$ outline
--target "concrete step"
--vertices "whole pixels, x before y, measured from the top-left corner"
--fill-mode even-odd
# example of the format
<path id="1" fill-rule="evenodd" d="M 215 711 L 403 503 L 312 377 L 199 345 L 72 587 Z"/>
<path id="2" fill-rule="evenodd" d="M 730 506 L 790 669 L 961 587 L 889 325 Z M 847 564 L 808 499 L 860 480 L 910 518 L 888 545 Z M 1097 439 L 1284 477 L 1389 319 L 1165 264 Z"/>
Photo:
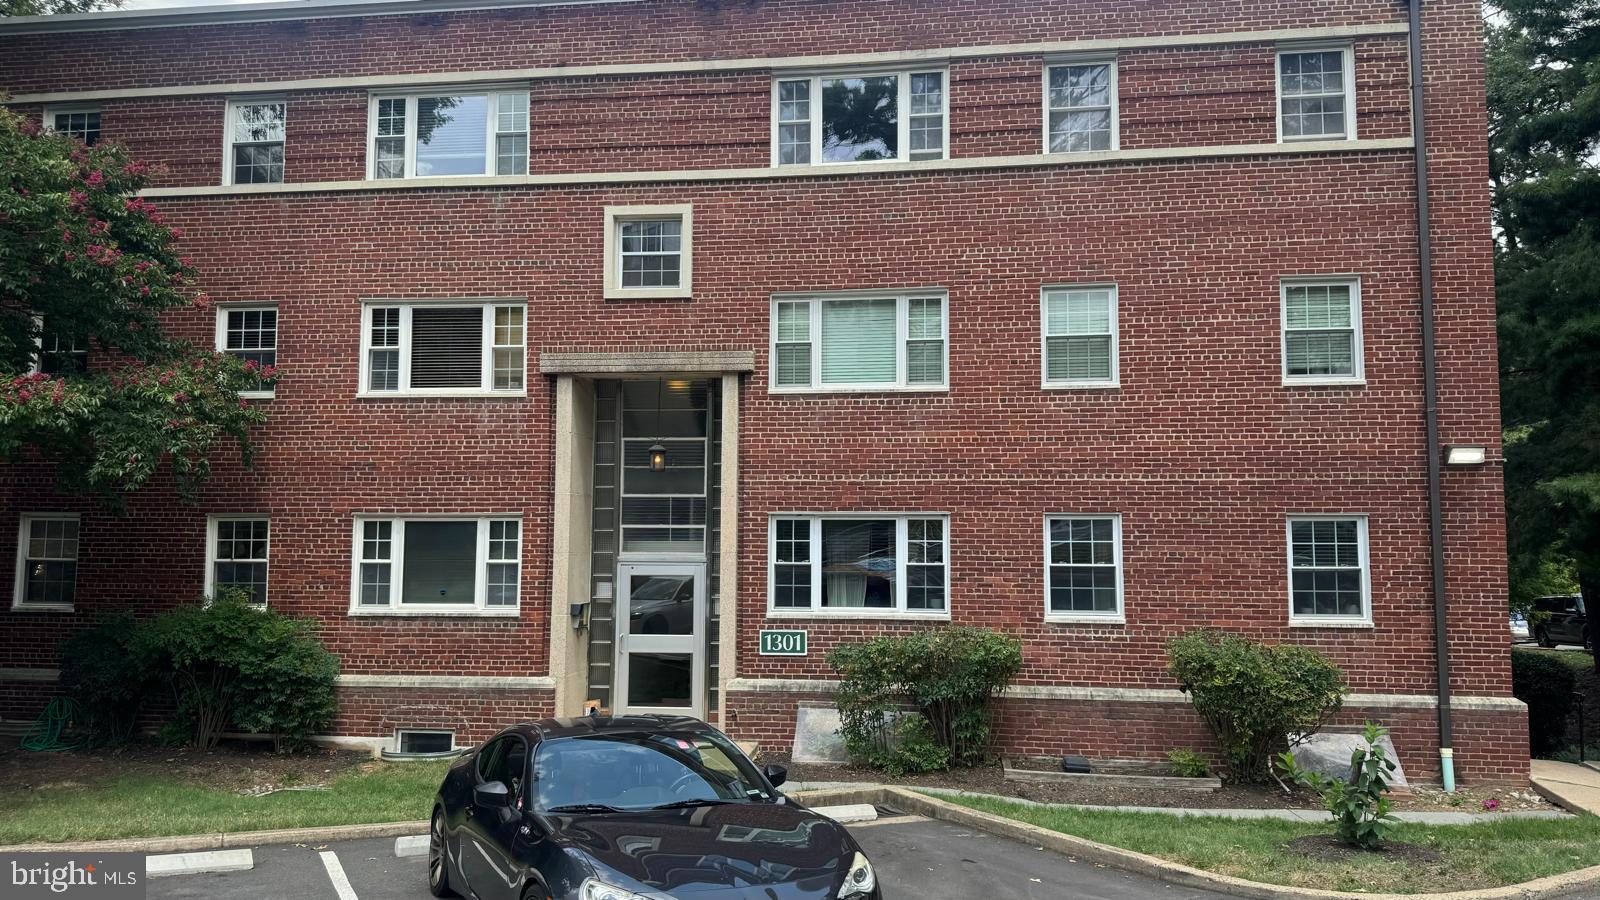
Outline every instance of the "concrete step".
<path id="1" fill-rule="evenodd" d="M 1531 783 L 1538 792 L 1552 802 L 1574 812 L 1600 815 L 1600 770 L 1591 766 L 1536 759 L 1531 762 L 1530 775 Z"/>

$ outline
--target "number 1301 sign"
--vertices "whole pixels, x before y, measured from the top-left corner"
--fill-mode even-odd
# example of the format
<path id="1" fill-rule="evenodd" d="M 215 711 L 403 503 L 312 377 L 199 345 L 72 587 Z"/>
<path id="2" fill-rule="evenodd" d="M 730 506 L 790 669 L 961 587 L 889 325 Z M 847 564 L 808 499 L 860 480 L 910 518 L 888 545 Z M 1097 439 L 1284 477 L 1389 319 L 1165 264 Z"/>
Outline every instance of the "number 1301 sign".
<path id="1" fill-rule="evenodd" d="M 772 655 L 803 656 L 807 654 L 807 630 L 762 630 L 759 634 L 759 655 Z"/>

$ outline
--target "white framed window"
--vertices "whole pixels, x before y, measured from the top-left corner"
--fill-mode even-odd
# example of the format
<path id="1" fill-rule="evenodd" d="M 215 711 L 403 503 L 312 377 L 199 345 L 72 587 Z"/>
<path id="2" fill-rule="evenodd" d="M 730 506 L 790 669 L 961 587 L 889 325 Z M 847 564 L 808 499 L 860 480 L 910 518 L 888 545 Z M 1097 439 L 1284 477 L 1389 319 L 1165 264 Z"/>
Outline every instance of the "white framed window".
<path id="1" fill-rule="evenodd" d="M 1117 309 L 1117 289 L 1114 284 L 1046 286 L 1042 291 L 1041 321 L 1042 330 L 1043 388 L 1087 388 L 1116 387 L 1120 384 Z"/>
<path id="2" fill-rule="evenodd" d="M 1122 575 L 1121 518 L 1118 514 L 1050 514 L 1044 519 L 1045 579 L 1045 620 L 1062 622 L 1122 622 L 1124 618 Z"/>
<path id="3" fill-rule="evenodd" d="M 77 513 L 38 513 L 21 515 L 12 608 L 72 611 L 75 601 L 77 568 L 79 555 L 80 521 Z"/>
<path id="4" fill-rule="evenodd" d="M 454 752 L 456 748 L 454 731 L 450 730 L 436 729 L 397 729 L 395 735 L 395 746 L 398 753 L 405 755 L 422 755 Z"/>
<path id="5" fill-rule="evenodd" d="M 278 315 L 276 305 L 257 306 L 217 306 L 216 329 L 216 349 L 265 368 L 276 365 L 276 349 L 278 329 Z M 240 392 L 240 397 L 255 398 L 270 398 L 274 396 L 273 385 L 262 383 L 253 390 Z"/>
<path id="6" fill-rule="evenodd" d="M 36 343 L 36 352 L 29 364 L 29 371 L 54 376 L 63 376 L 87 373 L 89 357 L 88 340 L 67 336 L 49 329 L 42 317 L 35 317 L 39 333 Z"/>
<path id="7" fill-rule="evenodd" d="M 902 292 L 848 292 L 837 295 L 774 295 L 772 307 L 770 391 L 776 392 L 805 392 L 865 390 L 946 390 L 948 385 L 948 334 L 947 295 L 941 290 Z"/>
<path id="8" fill-rule="evenodd" d="M 692 296 L 692 264 L 693 212 L 690 204 L 605 207 L 604 257 L 605 261 L 604 294 L 605 299 L 647 299 L 686 298 Z"/>
<path id="9" fill-rule="evenodd" d="M 98 106 L 55 106 L 44 109 L 43 121 L 45 128 L 54 133 L 72 136 L 88 146 L 93 146 L 99 141 L 101 134 L 101 112 Z"/>
<path id="10" fill-rule="evenodd" d="M 352 614 L 516 614 L 520 596 L 521 522 L 519 517 L 432 516 L 422 517 L 362 516 L 355 518 L 351 608 Z"/>
<path id="11" fill-rule="evenodd" d="M 1290 624 L 1371 626 L 1372 621 L 1367 516 L 1358 514 L 1333 515 L 1290 515 L 1287 520 L 1289 599 Z"/>
<path id="12" fill-rule="evenodd" d="M 1089 60 L 1066 60 L 1046 65 L 1044 72 L 1044 152 L 1049 153 L 1073 153 L 1117 150 L 1120 146 L 1117 71 L 1116 59 L 1093 59 Z"/>
<path id="13" fill-rule="evenodd" d="M 528 174 L 528 92 L 524 89 L 457 91 L 441 89 L 400 94 L 373 94 L 369 101 L 368 179 L 384 179 Z"/>
<path id="14" fill-rule="evenodd" d="M 286 139 L 286 102 L 281 99 L 239 99 L 227 101 L 223 184 L 283 183 L 284 179 L 284 159 Z"/>
<path id="15" fill-rule="evenodd" d="M 949 518 L 942 514 L 777 514 L 769 519 L 769 616 L 828 616 L 949 618 Z"/>
<path id="16" fill-rule="evenodd" d="M 268 601 L 270 519 L 263 515 L 208 515 L 206 572 L 204 596 L 215 597 L 218 591 L 231 588 L 246 592 L 254 604 L 265 605 Z"/>
<path id="17" fill-rule="evenodd" d="M 1364 369 L 1359 278 L 1340 277 L 1331 279 L 1315 278 L 1284 279 L 1281 284 L 1281 315 L 1283 378 L 1284 384 L 1364 384 Z"/>
<path id="18" fill-rule="evenodd" d="M 526 351 L 525 302 L 486 300 L 425 302 L 374 300 L 364 302 L 362 329 L 363 336 L 359 396 L 425 395 L 466 396 L 522 395 L 525 391 Z"/>
<path id="19" fill-rule="evenodd" d="M 811 75 L 791 75 L 775 78 L 773 88 L 772 160 L 774 166 L 936 160 L 948 157 L 948 72 L 941 69 L 920 71 L 834 72 Z"/>
<path id="20" fill-rule="evenodd" d="M 1281 47 L 1276 56 L 1278 123 L 1279 142 L 1354 139 L 1356 135 L 1356 107 L 1352 48 L 1348 45 L 1321 47 Z"/>

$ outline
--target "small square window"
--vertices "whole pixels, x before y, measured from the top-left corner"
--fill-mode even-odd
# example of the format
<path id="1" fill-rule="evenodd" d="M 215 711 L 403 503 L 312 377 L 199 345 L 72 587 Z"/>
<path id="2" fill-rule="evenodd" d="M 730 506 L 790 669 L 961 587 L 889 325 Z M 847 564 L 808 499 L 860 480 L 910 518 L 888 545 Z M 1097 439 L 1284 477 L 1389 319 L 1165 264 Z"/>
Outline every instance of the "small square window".
<path id="1" fill-rule="evenodd" d="M 1122 621 L 1123 616 L 1120 516 L 1111 515 L 1061 515 L 1047 517 L 1045 524 L 1046 558 L 1046 620 Z"/>
<path id="2" fill-rule="evenodd" d="M 396 743 L 398 752 L 405 755 L 423 755 L 449 753 L 455 749 L 454 735 L 453 731 L 433 730 L 402 729 L 398 731 Z"/>
<path id="3" fill-rule="evenodd" d="M 1277 54 L 1278 120 L 1280 141 L 1353 139 L 1355 135 L 1355 94 L 1351 47 L 1282 50 Z"/>
<path id="4" fill-rule="evenodd" d="M 1072 153 L 1116 150 L 1119 146 L 1117 112 L 1117 82 L 1115 61 L 1052 65 L 1046 67 L 1046 153 Z"/>
<path id="5" fill-rule="evenodd" d="M 46 109 L 44 120 L 46 129 L 57 134 L 69 136 L 78 140 L 87 146 L 94 146 L 101 138 L 101 111 L 96 108 L 53 108 Z"/>
<path id="6" fill-rule="evenodd" d="M 606 207 L 605 212 L 605 255 L 604 296 L 609 299 L 687 298 L 692 296 L 692 208 L 687 205 L 644 207 Z"/>
<path id="7" fill-rule="evenodd" d="M 1281 284 L 1283 377 L 1285 384 L 1358 384 L 1364 381 L 1360 305 L 1360 284 L 1356 279 L 1321 281 L 1294 279 Z"/>

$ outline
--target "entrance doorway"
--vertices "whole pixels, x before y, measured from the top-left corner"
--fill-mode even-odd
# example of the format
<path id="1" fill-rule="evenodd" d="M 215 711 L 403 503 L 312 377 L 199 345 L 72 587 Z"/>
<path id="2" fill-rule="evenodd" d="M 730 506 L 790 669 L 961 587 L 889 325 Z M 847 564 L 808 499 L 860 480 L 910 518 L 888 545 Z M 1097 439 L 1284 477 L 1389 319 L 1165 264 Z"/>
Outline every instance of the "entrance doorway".
<path id="1" fill-rule="evenodd" d="M 615 710 L 619 713 L 679 714 L 705 718 L 706 584 L 704 563 L 622 563 L 618 568 L 618 607 L 616 613 Z"/>

